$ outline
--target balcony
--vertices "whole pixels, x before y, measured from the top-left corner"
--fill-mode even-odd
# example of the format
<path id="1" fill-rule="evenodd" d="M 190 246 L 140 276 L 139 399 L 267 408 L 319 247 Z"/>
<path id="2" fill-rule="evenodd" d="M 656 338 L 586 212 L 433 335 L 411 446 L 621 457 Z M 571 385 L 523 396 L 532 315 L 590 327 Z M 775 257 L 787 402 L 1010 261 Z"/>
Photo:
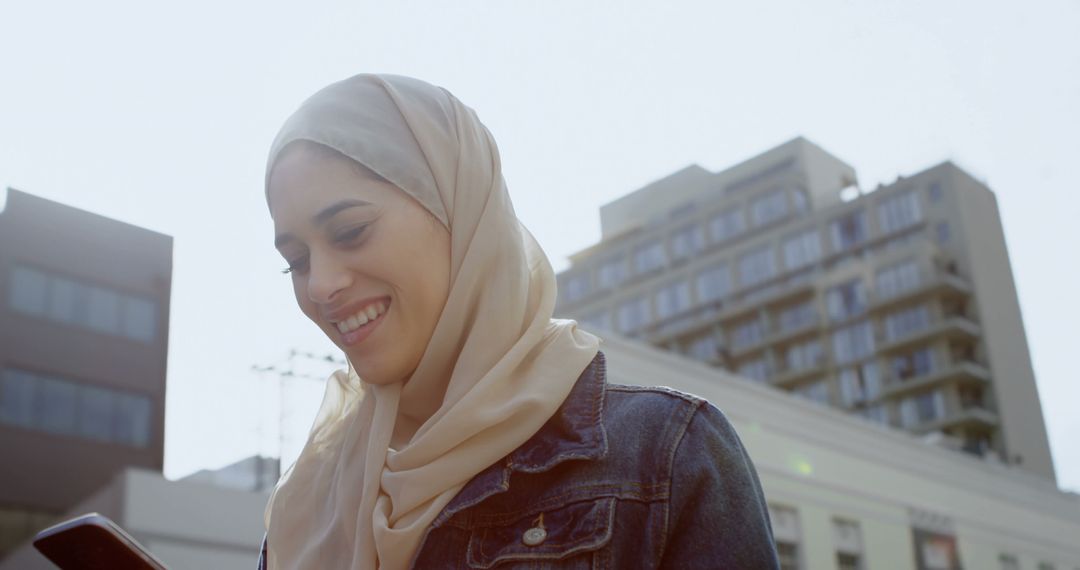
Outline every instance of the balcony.
<path id="1" fill-rule="evenodd" d="M 941 336 L 952 338 L 964 338 L 973 339 L 981 336 L 982 330 L 979 325 L 968 317 L 960 316 L 953 316 L 934 321 L 928 327 L 911 333 L 903 337 L 883 342 L 877 347 L 877 352 L 884 354 L 892 353 L 911 348 L 928 340 Z"/>
<path id="2" fill-rule="evenodd" d="M 769 383 L 775 386 L 783 388 L 790 388 L 807 379 L 824 374 L 827 366 L 827 360 L 822 357 L 810 365 L 802 368 L 787 368 L 776 373 L 770 376 Z"/>
<path id="3" fill-rule="evenodd" d="M 768 285 L 749 289 L 731 298 L 731 299 L 719 316 L 722 321 L 731 321 L 744 316 L 765 306 L 813 294 L 815 290 L 815 280 L 818 276 L 815 272 L 805 274 L 797 274 L 785 280 Z"/>
<path id="4" fill-rule="evenodd" d="M 921 434 L 937 431 L 956 430 L 960 429 L 969 430 L 989 431 L 997 428 L 1000 423 L 998 414 L 984 407 L 980 404 L 970 404 L 965 407 L 950 409 L 944 417 L 929 420 L 908 428 L 911 431 Z"/>
<path id="5" fill-rule="evenodd" d="M 961 362 L 952 364 L 942 369 L 932 371 L 931 373 L 902 380 L 893 377 L 887 378 L 881 393 L 881 398 L 891 398 L 922 390 L 933 385 L 954 382 L 960 384 L 989 384 L 991 376 L 989 370 L 980 364 L 973 362 Z"/>
<path id="6" fill-rule="evenodd" d="M 924 271 L 921 275 L 920 284 L 908 290 L 901 291 L 888 297 L 880 297 L 876 292 L 871 295 L 866 309 L 871 313 L 885 311 L 905 302 L 921 297 L 946 293 L 958 295 L 970 295 L 972 290 L 971 286 L 967 280 L 957 275 L 941 271 L 932 276 L 927 276 Z"/>
<path id="7" fill-rule="evenodd" d="M 815 316 L 814 318 L 800 323 L 785 330 L 774 330 L 769 332 L 764 341 L 766 344 L 773 345 L 786 343 L 817 334 L 821 331 L 823 320 L 820 316 Z"/>
<path id="8" fill-rule="evenodd" d="M 696 306 L 667 318 L 653 322 L 642 331 L 642 336 L 650 343 L 660 345 L 681 336 L 696 332 L 716 324 L 722 309 L 721 303 L 714 302 L 703 305 Z"/>

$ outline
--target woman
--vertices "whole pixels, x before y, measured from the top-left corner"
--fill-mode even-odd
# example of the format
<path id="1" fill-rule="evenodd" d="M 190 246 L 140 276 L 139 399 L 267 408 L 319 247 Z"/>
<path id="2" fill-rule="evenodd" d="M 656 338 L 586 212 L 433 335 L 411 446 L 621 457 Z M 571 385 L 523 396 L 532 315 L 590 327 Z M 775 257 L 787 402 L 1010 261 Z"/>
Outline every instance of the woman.
<path id="1" fill-rule="evenodd" d="M 445 90 L 409 77 L 359 74 L 313 94 L 288 120 L 271 146 L 265 190 L 280 253 L 287 260 L 299 308 L 345 352 L 350 369 L 333 374 L 304 450 L 275 488 L 266 510 L 267 534 L 259 567 L 277 569 L 532 568 L 776 568 L 766 507 L 755 472 L 731 426 L 716 408 L 694 397 L 668 390 L 607 385 L 599 339 L 566 320 L 552 320 L 556 281 L 546 256 L 516 217 L 504 182 L 495 141 L 473 112 Z"/>

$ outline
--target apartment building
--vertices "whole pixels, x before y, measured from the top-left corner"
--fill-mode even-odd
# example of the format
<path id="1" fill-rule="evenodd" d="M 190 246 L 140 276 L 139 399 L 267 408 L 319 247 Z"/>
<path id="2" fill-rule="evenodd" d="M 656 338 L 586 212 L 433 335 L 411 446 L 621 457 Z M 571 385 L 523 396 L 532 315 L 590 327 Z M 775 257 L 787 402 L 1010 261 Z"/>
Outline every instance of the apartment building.
<path id="1" fill-rule="evenodd" d="M 867 192 L 858 188 L 854 168 L 800 137 L 716 174 L 693 165 L 601 207 L 602 241 L 572 256 L 570 268 L 559 274 L 557 315 L 578 319 L 585 328 L 611 331 L 661 347 L 822 404 L 844 409 L 874 422 L 900 428 L 957 449 L 1021 467 L 1053 480 L 1054 471 L 996 199 L 990 189 L 949 161 Z"/>
<path id="2" fill-rule="evenodd" d="M 0 212 L 0 529 L 0 560 L 9 550 L 105 484 L 127 466 L 160 472 L 163 464 L 164 413 L 173 238 L 18 191 L 9 189 Z"/>

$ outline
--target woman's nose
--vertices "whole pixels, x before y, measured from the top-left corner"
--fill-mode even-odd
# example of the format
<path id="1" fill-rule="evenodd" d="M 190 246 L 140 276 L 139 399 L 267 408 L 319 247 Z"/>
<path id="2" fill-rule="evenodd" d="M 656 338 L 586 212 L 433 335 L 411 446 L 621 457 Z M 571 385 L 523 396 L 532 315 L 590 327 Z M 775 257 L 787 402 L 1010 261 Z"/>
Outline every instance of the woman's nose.
<path id="1" fill-rule="evenodd" d="M 320 256 L 312 252 L 309 261 L 308 295 L 311 301 L 320 304 L 326 304 L 335 300 L 338 293 L 348 287 L 351 282 L 351 277 L 345 266 L 337 262 L 332 255 L 324 255 Z"/>

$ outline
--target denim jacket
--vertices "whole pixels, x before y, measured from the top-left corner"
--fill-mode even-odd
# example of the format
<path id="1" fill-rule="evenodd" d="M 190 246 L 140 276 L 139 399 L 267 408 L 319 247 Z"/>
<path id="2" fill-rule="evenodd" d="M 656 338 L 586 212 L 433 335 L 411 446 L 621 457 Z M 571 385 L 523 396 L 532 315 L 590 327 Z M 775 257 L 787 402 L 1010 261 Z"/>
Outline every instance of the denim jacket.
<path id="1" fill-rule="evenodd" d="M 764 496 L 751 461 L 730 423 L 716 407 L 697 397 L 665 388 L 649 388 L 607 384 L 604 353 L 600 352 L 581 375 L 564 404 L 534 436 L 502 460 L 474 476 L 430 525 L 413 559 L 412 569 L 620 569 L 643 568 L 688 569 L 779 569 Z M 258 569 L 265 570 L 265 537 Z"/>

